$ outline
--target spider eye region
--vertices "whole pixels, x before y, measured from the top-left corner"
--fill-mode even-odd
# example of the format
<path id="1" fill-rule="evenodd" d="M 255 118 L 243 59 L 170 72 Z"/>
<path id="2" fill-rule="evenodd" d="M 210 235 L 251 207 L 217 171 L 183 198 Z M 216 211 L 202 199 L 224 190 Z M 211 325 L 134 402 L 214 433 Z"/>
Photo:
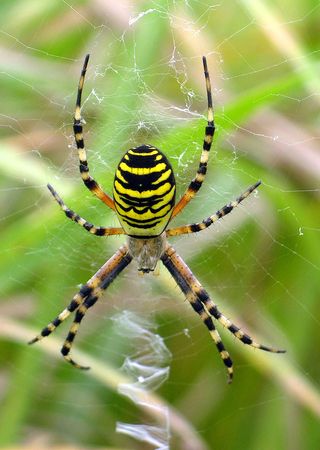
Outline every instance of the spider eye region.
<path id="1" fill-rule="evenodd" d="M 170 219 L 175 202 L 176 185 L 172 166 L 166 157 L 160 150 L 153 146 L 149 145 L 144 145 L 129 149 L 121 160 L 116 170 L 113 188 L 113 196 L 117 215 L 124 230 L 128 236 L 146 237 L 159 236 L 165 229 Z"/>

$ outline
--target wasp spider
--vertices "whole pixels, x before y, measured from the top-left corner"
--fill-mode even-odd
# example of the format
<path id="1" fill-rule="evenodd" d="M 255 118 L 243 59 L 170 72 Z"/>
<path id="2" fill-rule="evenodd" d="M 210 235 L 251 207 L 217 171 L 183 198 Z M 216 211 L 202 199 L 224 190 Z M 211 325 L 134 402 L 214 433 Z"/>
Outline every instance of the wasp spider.
<path id="1" fill-rule="evenodd" d="M 196 194 L 201 187 L 206 174 L 209 154 L 215 129 L 214 122 L 210 81 L 206 60 L 203 56 L 203 63 L 208 105 L 208 118 L 200 161 L 196 175 L 179 201 L 175 205 L 175 195 L 176 187 L 174 175 L 170 162 L 160 150 L 151 145 L 143 145 L 127 150 L 116 169 L 113 187 L 113 199 L 104 192 L 102 187 L 90 176 L 83 136 L 83 129 L 81 115 L 81 98 L 89 56 L 87 54 L 82 70 L 78 87 L 73 129 L 80 162 L 80 175 L 86 187 L 111 209 L 115 211 L 122 226 L 118 228 L 95 226 L 68 208 L 52 186 L 48 185 L 49 190 L 67 217 L 80 225 L 95 236 L 127 235 L 126 243 L 84 284 L 65 309 L 34 338 L 29 342 L 32 344 L 51 334 L 71 313 L 75 312 L 74 320 L 61 350 L 63 357 L 76 368 L 89 369 L 75 362 L 70 355 L 71 348 L 82 320 L 88 309 L 92 307 L 111 283 L 132 260 L 136 260 L 139 271 L 146 273 L 154 270 L 159 259 L 168 270 L 195 311 L 206 325 L 227 370 L 230 382 L 233 376 L 233 363 L 214 325 L 214 320 L 219 322 L 244 344 L 269 352 L 280 353 L 285 352 L 258 343 L 221 313 L 216 305 L 183 260 L 169 243 L 167 237 L 198 232 L 207 228 L 234 209 L 260 185 L 260 180 L 251 186 L 237 198 L 201 222 L 172 228 L 167 228 L 171 220 L 178 215 Z"/>

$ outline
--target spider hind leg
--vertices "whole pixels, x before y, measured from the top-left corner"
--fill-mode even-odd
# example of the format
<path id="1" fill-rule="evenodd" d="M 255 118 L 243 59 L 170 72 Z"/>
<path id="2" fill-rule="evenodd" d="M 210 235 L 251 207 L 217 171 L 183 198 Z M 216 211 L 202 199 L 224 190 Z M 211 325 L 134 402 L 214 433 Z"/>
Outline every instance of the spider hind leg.
<path id="1" fill-rule="evenodd" d="M 207 125 L 205 129 L 205 134 L 198 169 L 194 178 L 193 178 L 184 194 L 175 206 L 172 213 L 171 220 L 182 211 L 185 207 L 195 196 L 201 187 L 206 176 L 208 160 L 209 160 L 209 155 L 213 139 L 215 130 L 213 107 L 210 78 L 207 65 L 206 57 L 203 55 L 203 67 L 205 79 L 207 96 L 207 104 L 208 108 L 207 115 Z"/>
<path id="2" fill-rule="evenodd" d="M 76 145 L 78 150 L 80 175 L 86 187 L 104 203 L 110 208 L 114 210 L 115 207 L 112 198 L 104 192 L 102 188 L 91 176 L 89 172 L 89 168 L 84 141 L 83 132 L 83 121 L 81 117 L 81 104 L 82 94 L 89 57 L 88 53 L 85 58 L 80 77 L 78 87 L 75 111 L 74 116 L 74 122 L 73 127 Z"/>

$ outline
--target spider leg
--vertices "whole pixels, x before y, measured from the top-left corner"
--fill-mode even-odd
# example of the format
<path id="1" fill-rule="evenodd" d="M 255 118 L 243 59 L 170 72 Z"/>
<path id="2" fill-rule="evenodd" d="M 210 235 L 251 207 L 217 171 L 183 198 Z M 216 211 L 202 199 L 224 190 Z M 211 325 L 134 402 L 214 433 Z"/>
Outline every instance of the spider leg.
<path id="1" fill-rule="evenodd" d="M 182 267 L 179 267 L 179 262 L 177 258 L 173 258 L 171 253 L 174 250 L 169 246 L 161 258 L 163 263 L 173 277 L 191 305 L 193 309 L 201 318 L 208 329 L 211 336 L 216 345 L 217 349 L 228 372 L 228 382 L 230 383 L 233 378 L 233 364 L 229 354 L 225 348 L 218 332 L 215 327 L 211 316 L 210 316 L 197 296 L 192 290 L 185 278 L 182 272 Z"/>
<path id="2" fill-rule="evenodd" d="M 103 291 L 102 289 L 96 289 L 93 294 L 87 297 L 81 305 L 76 312 L 74 321 L 72 325 L 61 349 L 61 352 L 66 361 L 73 365 L 75 367 L 83 370 L 87 370 L 91 367 L 81 365 L 77 363 L 71 358 L 70 353 L 73 343 L 83 318 L 88 309 L 94 305 Z"/>
<path id="3" fill-rule="evenodd" d="M 70 355 L 70 352 L 81 322 L 85 315 L 88 309 L 92 307 L 111 283 L 132 260 L 132 256 L 128 253 L 128 249 L 126 245 L 124 245 L 113 255 L 91 279 L 96 286 L 86 298 L 76 311 L 74 321 L 72 325 L 61 349 L 62 354 L 66 360 L 77 368 L 86 370 L 90 368 L 88 367 L 80 365 L 73 360 Z"/>
<path id="4" fill-rule="evenodd" d="M 61 351 L 66 360 L 78 367 L 82 368 L 82 366 L 77 365 L 69 356 L 73 341 L 77 332 L 80 323 L 86 311 L 96 302 L 103 292 L 128 264 L 131 262 L 132 258 L 128 252 L 127 246 L 123 245 L 96 273 L 86 284 L 82 286 L 80 290 L 73 298 L 68 307 L 64 310 L 51 322 L 42 330 L 40 334 L 30 341 L 29 344 L 32 344 L 51 334 L 72 312 L 77 311 L 75 319 L 67 337 Z"/>
<path id="5" fill-rule="evenodd" d="M 179 286 L 194 310 L 200 317 L 208 329 L 211 336 L 215 344 L 225 366 L 228 372 L 228 383 L 232 382 L 233 376 L 233 364 L 229 354 L 225 347 L 217 330 L 213 322 L 212 317 L 208 313 L 199 299 L 190 291 L 190 287 L 186 284 L 183 283 L 180 278 Z M 166 267 L 172 275 L 176 268 L 170 267 L 170 263 L 166 263 Z"/>
<path id="6" fill-rule="evenodd" d="M 121 228 L 106 227 L 96 226 L 87 221 L 74 212 L 73 210 L 69 209 L 58 194 L 49 183 L 47 186 L 50 192 L 56 201 L 64 212 L 66 217 L 77 223 L 85 229 L 92 234 L 99 236 L 103 236 L 116 235 L 124 234 L 124 230 Z"/>
<path id="7" fill-rule="evenodd" d="M 204 289 L 183 260 L 176 252 L 173 247 L 168 244 L 161 258 L 162 261 L 173 277 L 182 291 L 190 302 L 195 298 L 202 303 L 209 315 L 218 321 L 234 335 L 238 339 L 243 343 L 262 350 L 275 353 L 283 353 L 286 351 L 265 346 L 256 342 L 247 334 L 233 323 L 218 310 L 218 308 L 210 298 L 208 294 Z M 224 359 L 221 354 L 225 364 L 228 363 L 228 359 Z"/>
<path id="8" fill-rule="evenodd" d="M 111 197 L 106 194 L 98 183 L 91 177 L 89 173 L 89 169 L 85 147 L 84 143 L 82 122 L 81 115 L 81 100 L 83 87 L 88 63 L 89 59 L 89 55 L 86 55 L 80 77 L 78 88 L 73 127 L 76 145 L 78 150 L 79 158 L 80 165 L 79 166 L 81 176 L 84 183 L 88 189 L 109 207 L 114 210 L 115 208 L 114 203 Z"/>
<path id="9" fill-rule="evenodd" d="M 207 165 L 209 157 L 209 154 L 214 134 L 215 129 L 213 111 L 212 101 L 211 86 L 209 74 L 207 66 L 206 56 L 203 56 L 203 63 L 206 86 L 208 106 L 208 121 L 207 125 L 205 129 L 205 134 L 201 156 L 199 166 L 195 178 L 191 182 L 189 186 L 184 194 L 179 201 L 175 206 L 172 214 L 171 219 L 181 212 L 182 210 L 196 194 L 201 187 L 205 177 L 207 170 Z"/>
<path id="10" fill-rule="evenodd" d="M 73 312 L 81 305 L 93 288 L 90 284 L 91 279 L 89 282 L 82 286 L 78 293 L 73 297 L 70 303 L 67 308 L 66 308 L 53 320 L 47 326 L 43 328 L 39 335 L 38 335 L 27 343 L 31 345 L 35 343 L 50 335 L 63 321 L 67 319 L 72 312 Z"/>
<path id="11" fill-rule="evenodd" d="M 201 222 L 173 228 L 166 231 L 166 236 L 177 236 L 177 235 L 193 233 L 201 231 L 207 228 L 215 222 L 223 217 L 228 214 L 236 207 L 254 191 L 261 183 L 261 181 L 258 181 L 244 192 L 234 201 L 224 206 L 220 209 L 214 214 L 205 219 Z"/>

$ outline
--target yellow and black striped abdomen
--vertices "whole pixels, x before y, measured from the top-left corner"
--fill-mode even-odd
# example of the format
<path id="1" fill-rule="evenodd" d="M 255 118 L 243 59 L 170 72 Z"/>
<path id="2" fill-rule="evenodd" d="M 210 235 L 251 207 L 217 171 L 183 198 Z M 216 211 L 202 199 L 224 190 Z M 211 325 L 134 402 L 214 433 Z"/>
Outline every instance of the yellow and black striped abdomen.
<path id="1" fill-rule="evenodd" d="M 171 166 L 164 154 L 154 147 L 149 145 L 143 145 L 129 150 L 124 156 L 116 169 L 113 191 L 115 206 L 122 227 L 129 236 L 145 237 L 158 236 L 164 231 L 170 219 L 175 200 L 175 181 L 173 171 Z"/>

